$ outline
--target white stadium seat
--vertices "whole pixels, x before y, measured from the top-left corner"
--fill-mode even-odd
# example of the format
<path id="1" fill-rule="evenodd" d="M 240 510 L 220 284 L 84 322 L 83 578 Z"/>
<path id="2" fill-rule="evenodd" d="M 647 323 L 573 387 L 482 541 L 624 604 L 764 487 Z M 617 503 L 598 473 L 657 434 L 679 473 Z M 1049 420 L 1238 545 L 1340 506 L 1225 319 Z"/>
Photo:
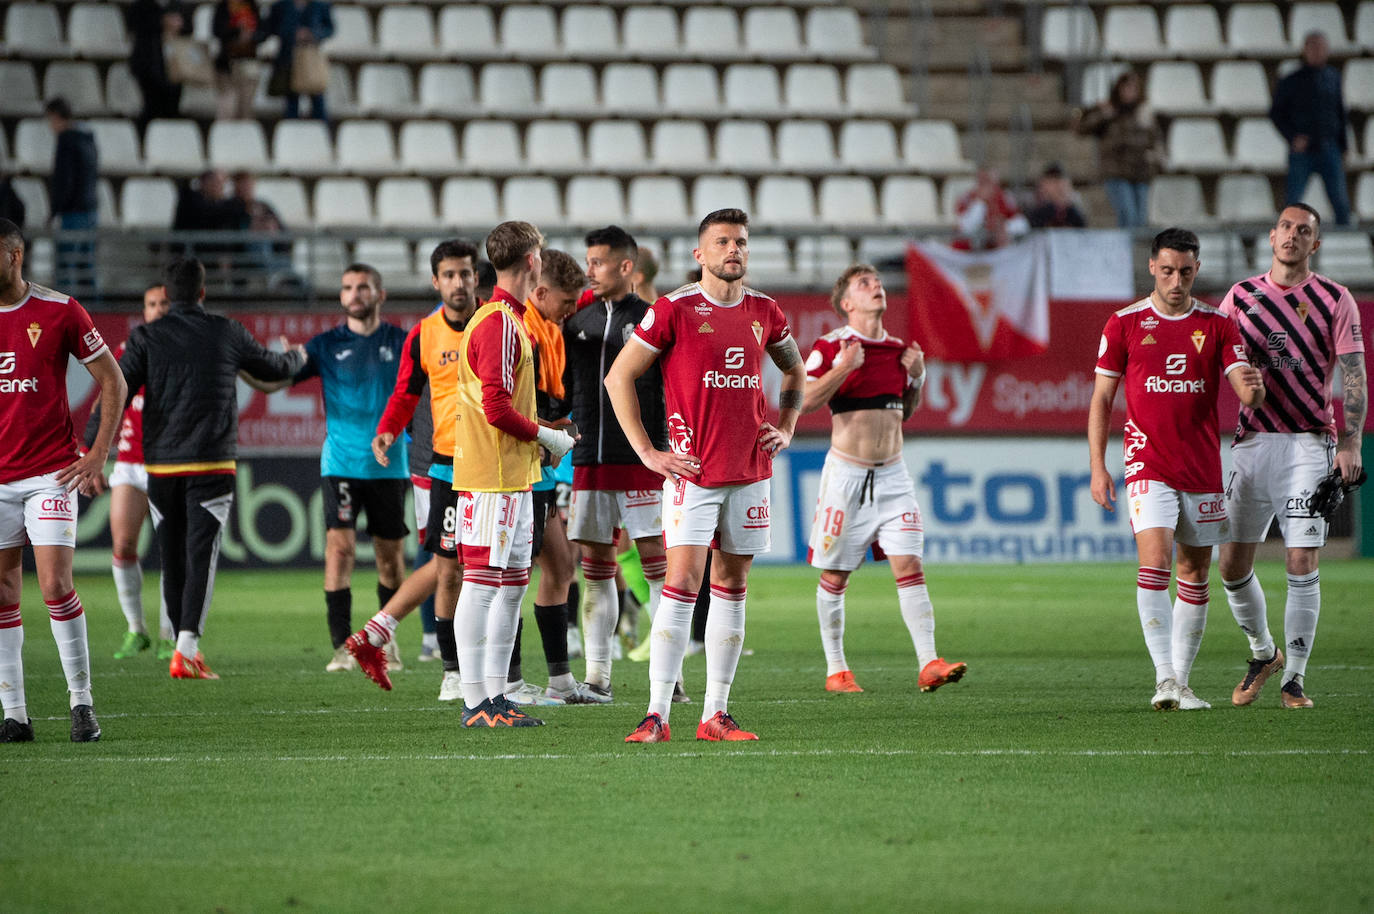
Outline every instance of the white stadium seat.
<path id="1" fill-rule="evenodd" d="M 719 114 L 721 107 L 721 97 L 715 68 L 711 65 L 674 63 L 667 66 L 663 74 L 663 109 L 670 114 Z"/>
<path id="2" fill-rule="evenodd" d="M 399 4 L 388 4 L 380 9 L 377 20 L 378 45 L 385 56 L 405 60 L 429 60 L 436 56 L 437 50 L 434 19 L 430 10 L 427 6 Z"/>
<path id="3" fill-rule="evenodd" d="M 46 225 L 51 220 L 51 214 L 46 179 L 37 177 L 27 176 L 14 178 L 12 182 L 12 188 L 26 208 L 26 224 Z M 165 223 L 161 223 L 159 227 L 168 227 L 171 221 L 170 215 Z"/>
<path id="4" fill-rule="evenodd" d="M 1157 111 L 1174 114 L 1188 114 L 1207 113 L 1213 110 L 1205 95 L 1200 68 L 1195 62 L 1189 61 L 1153 62 L 1149 67 L 1146 80 L 1145 96 Z"/>
<path id="5" fill-rule="evenodd" d="M 256 196 L 270 204 L 277 213 L 287 228 L 300 229 L 309 226 L 311 221 L 305 189 L 301 179 L 294 177 L 261 177 L 256 180 Z"/>
<path id="6" fill-rule="evenodd" d="M 729 175 L 709 175 L 697 178 L 692 186 L 691 199 L 691 209 L 694 215 L 703 216 L 718 209 L 731 208 L 738 208 L 750 213 L 754 210 L 752 195 L 747 182 L 742 177 Z"/>
<path id="7" fill-rule="evenodd" d="M 529 4 L 510 4 L 503 7 L 500 15 L 499 38 L 502 49 L 508 54 L 517 57 L 529 57 L 533 58 L 556 57 L 559 53 L 558 31 L 553 11 L 550 6 Z"/>
<path id="8" fill-rule="evenodd" d="M 1355 212 L 1364 220 L 1374 220 L 1374 172 L 1365 172 L 1359 176 L 1355 197 L 1353 203 Z"/>
<path id="9" fill-rule="evenodd" d="M 564 223 L 564 212 L 556 183 L 549 177 L 514 177 L 505 181 L 502 192 L 503 218 L 507 220 L 517 219 L 531 222 L 536 225 L 558 225 Z"/>
<path id="10" fill-rule="evenodd" d="M 795 64 L 788 67 L 784 76 L 784 98 L 787 111 L 791 113 L 806 116 L 840 115 L 846 111 L 841 86 L 839 70 L 833 64 Z"/>
<path id="11" fill-rule="evenodd" d="M 386 227 L 400 227 L 417 226 L 427 228 L 439 225 L 432 188 L 428 180 L 421 178 L 386 177 L 379 181 L 376 188 L 376 202 L 377 224 Z"/>
<path id="12" fill-rule="evenodd" d="M 1166 143 L 1168 168 L 1174 171 L 1199 172 L 1218 172 L 1228 170 L 1231 165 L 1220 123 L 1216 119 L 1207 117 L 1176 118 L 1169 126 Z"/>
<path id="13" fill-rule="evenodd" d="M 371 194 L 367 182 L 360 178 L 322 178 L 316 184 L 313 191 L 313 209 L 316 225 L 322 228 L 370 226 L 375 225 Z"/>
<path id="14" fill-rule="evenodd" d="M 549 63 L 542 68 L 539 78 L 541 107 L 551 116 L 564 117 L 599 113 L 600 105 L 597 96 L 597 82 L 595 73 L 590 65 L 583 63 Z"/>
<path id="15" fill-rule="evenodd" d="M 417 109 L 410 68 L 403 64 L 364 63 L 359 67 L 356 92 L 358 110 L 367 116 L 393 116 L 411 113 Z"/>
<path id="16" fill-rule="evenodd" d="M 903 160 L 907 167 L 916 171 L 938 175 L 951 174 L 971 174 L 974 170 L 974 163 L 965 158 L 961 150 L 957 130 L 953 122 L 940 120 L 915 120 L 907 122 L 903 129 L 902 138 Z"/>
<path id="17" fill-rule="evenodd" d="M 617 62 L 608 64 L 602 72 L 601 87 L 601 103 L 605 113 L 615 116 L 638 114 L 662 114 L 662 101 L 660 97 L 658 75 L 652 66 L 647 64 Z"/>
<path id="18" fill-rule="evenodd" d="M 397 171 L 397 162 L 395 144 L 391 126 L 388 122 L 380 120 L 349 120 L 338 125 L 336 136 L 336 156 L 340 170 L 348 173 L 367 175 L 382 175 Z"/>
<path id="19" fill-rule="evenodd" d="M 229 170 L 244 170 L 259 172 L 269 170 L 269 160 L 266 138 L 261 125 L 257 120 L 221 120 L 213 123 L 210 128 L 207 146 L 211 167 Z"/>
<path id="20" fill-rule="evenodd" d="M 482 109 L 488 113 L 512 115 L 532 114 L 538 111 L 533 72 L 529 65 L 521 63 L 490 63 L 483 66 L 479 78 L 479 98 Z"/>
<path id="21" fill-rule="evenodd" d="M 461 61 L 487 60 L 501 56 L 502 52 L 496 36 L 496 29 L 491 7 L 483 4 L 452 4 L 441 7 L 438 19 L 438 30 L 440 54 Z"/>
<path id="22" fill-rule="evenodd" d="M 1133 60 L 1148 60 L 1160 58 L 1164 53 L 1164 45 L 1160 32 L 1159 19 L 1152 7 L 1141 5 L 1110 6 L 1106 11 L 1102 33 L 1103 51 L 1111 57 Z"/>
<path id="23" fill-rule="evenodd" d="M 128 228 L 167 229 L 171 227 L 177 200 L 176 187 L 171 179 L 164 177 L 138 177 L 125 179 L 120 191 L 120 204 L 121 224 Z M 29 218 L 34 218 L 31 212 Z"/>
<path id="24" fill-rule="evenodd" d="M 531 169 L 539 173 L 568 174 L 579 172 L 586 167 L 582 130 L 578 123 L 568 120 L 540 120 L 529 123 L 526 133 L 526 162 Z"/>
<path id="25" fill-rule="evenodd" d="M 204 170 L 206 165 L 204 147 L 200 129 L 194 121 L 182 119 L 158 119 L 150 122 L 145 130 L 144 143 L 144 160 L 150 171 L 161 174 L 186 175 L 196 174 Z"/>
<path id="26" fill-rule="evenodd" d="M 285 119 L 277 122 L 273 135 L 272 148 L 273 154 L 272 163 L 274 170 L 291 174 L 310 175 L 331 173 L 336 170 L 333 144 L 326 124 L 317 120 L 295 119 Z"/>
<path id="27" fill-rule="evenodd" d="M 55 146 L 55 138 L 45 118 L 34 117 L 21 120 L 16 127 L 14 146 L 14 163 L 20 171 L 46 175 L 52 170 Z"/>
<path id="28" fill-rule="evenodd" d="M 1353 37 L 1354 41 L 1359 44 L 1365 53 L 1374 52 L 1374 0 L 1361 0 L 1357 8 L 1354 22 Z"/>
<path id="29" fill-rule="evenodd" d="M 1045 56 L 1054 59 L 1080 59 L 1097 57 L 1102 47 L 1096 20 L 1091 9 L 1084 6 L 1061 7 L 1057 6 L 1045 9 L 1041 25 L 1041 48 Z"/>
<path id="30" fill-rule="evenodd" d="M 1215 5 L 1202 3 L 1168 4 L 1164 14 L 1164 43 L 1167 54 L 1187 59 L 1201 59 L 1223 56 L 1228 53 L 1223 41 L 1220 18 Z"/>
<path id="31" fill-rule="evenodd" d="M 457 172 L 461 166 L 456 137 L 452 124 L 445 120 L 412 120 L 401 124 L 399 132 L 399 150 L 400 166 L 402 170 L 423 175 L 444 176 Z"/>
<path id="32" fill-rule="evenodd" d="M 900 75 L 895 67 L 888 63 L 855 64 L 847 70 L 845 78 L 845 96 L 848 107 L 852 113 L 882 116 L 898 116 L 914 114 L 916 108 L 907 102 L 904 96 Z"/>
<path id="33" fill-rule="evenodd" d="M 787 120 L 778 125 L 776 137 L 778 164 L 786 171 L 817 172 L 835 170 L 836 160 L 833 132 L 828 124 L 818 120 Z"/>
<path id="34" fill-rule="evenodd" d="M 121 10 L 114 4 L 85 2 L 75 4 L 71 9 L 68 25 L 68 38 L 72 51 L 80 57 L 91 59 L 126 59 L 130 52 L 130 44 Z"/>
<path id="35" fill-rule="evenodd" d="M 1232 6 L 1227 10 L 1226 29 L 1227 45 L 1233 54 L 1242 57 L 1257 58 L 1286 55 L 1290 49 L 1284 35 L 1284 27 L 1277 8 L 1273 3 L 1259 2 L 1255 3 L 1240 3 Z"/>
<path id="36" fill-rule="evenodd" d="M 896 130 L 888 120 L 849 120 L 841 126 L 839 141 L 839 159 L 844 168 L 856 171 L 879 172 L 890 172 L 900 168 Z"/>
<path id="37" fill-rule="evenodd" d="M 627 219 L 632 225 L 649 227 L 657 229 L 677 229 L 693 220 L 688 210 L 686 192 L 681 178 L 664 176 L 636 176 L 629 181 Z"/>
<path id="38" fill-rule="evenodd" d="M 883 179 L 880 191 L 881 213 L 882 222 L 889 226 L 929 226 L 939 224 L 941 220 L 934 181 L 930 177 L 895 175 Z"/>
<path id="39" fill-rule="evenodd" d="M 806 12 L 804 29 L 807 51 L 822 58 L 843 61 L 870 59 L 876 56 L 875 50 L 866 44 L 857 11 L 849 6 L 814 6 Z"/>
<path id="40" fill-rule="evenodd" d="M 1366 58 L 1357 58 L 1346 61 L 1343 71 L 1342 84 L 1343 99 L 1350 109 L 1367 111 L 1374 110 L 1374 59 Z"/>
<path id="41" fill-rule="evenodd" d="M 42 2 L 19 2 L 10 4 L 5 12 L 2 48 L 6 57 L 17 56 L 44 58 L 62 58 L 69 50 L 62 37 L 57 4 Z"/>
<path id="42" fill-rule="evenodd" d="M 428 115 L 444 114 L 469 117 L 478 105 L 472 68 L 467 64 L 439 63 L 427 63 L 421 67 L 419 75 L 418 98 L 419 110 Z"/>
<path id="43" fill-rule="evenodd" d="M 133 124 L 128 119 L 93 119 L 87 122 L 95 137 L 99 158 L 100 174 L 111 175 L 128 175 L 143 172 L 144 165 L 140 151 L 140 143 Z"/>
<path id="44" fill-rule="evenodd" d="M 1289 43 L 1295 50 L 1300 49 L 1307 34 L 1314 31 L 1323 32 L 1327 38 L 1332 52 L 1341 55 L 1357 51 L 1359 47 L 1352 43 L 1346 30 L 1344 15 L 1336 2 L 1297 2 L 1292 5 L 1289 12 Z"/>
<path id="45" fill-rule="evenodd" d="M 683 44 L 687 55 L 709 60 L 728 59 L 745 56 L 740 39 L 740 26 L 738 14 L 734 8 L 722 6 L 691 6 L 683 14 Z"/>
<path id="46" fill-rule="evenodd" d="M 838 235 L 802 236 L 796 240 L 795 264 L 796 278 L 819 285 L 827 284 L 855 262 L 853 246 L 847 237 Z M 829 222 L 823 214 L 822 221 Z"/>
<path id="47" fill-rule="evenodd" d="M 11 116 L 32 116 L 40 114 L 43 109 L 43 99 L 39 91 L 37 78 L 32 64 L 26 61 L 16 60 L 12 61 L 0 61 L 0 114 Z"/>
<path id="48" fill-rule="evenodd" d="M 524 170 L 524 160 L 516 127 L 512 122 L 501 120 L 474 120 L 464 124 L 461 146 L 466 170 L 478 173 L 500 174 Z"/>
<path id="49" fill-rule="evenodd" d="M 1211 102 L 1219 111 L 1235 114 L 1263 114 L 1269 111 L 1271 100 L 1268 81 L 1262 65 L 1257 61 L 1222 61 L 1214 66 L 1211 77 Z"/>
<path id="50" fill-rule="evenodd" d="M 766 123 L 756 120 L 726 120 L 717 127 L 715 145 L 715 157 L 719 165 L 730 171 L 749 173 L 771 171 L 777 167 L 777 160 L 774 154 L 772 135 Z"/>
<path id="51" fill-rule="evenodd" d="M 561 43 L 565 54 L 581 59 L 601 59 L 619 56 L 621 52 L 619 32 L 614 11 L 609 5 L 575 5 L 564 8 L 561 19 Z"/>
<path id="52" fill-rule="evenodd" d="M 809 226 L 814 224 L 817 217 L 812 185 L 808 178 L 768 175 L 760 179 L 757 189 L 755 205 L 758 221 L 766 225 Z"/>
<path id="53" fill-rule="evenodd" d="M 746 9 L 744 17 L 744 42 L 746 50 L 753 56 L 764 58 L 787 58 L 804 56 L 805 50 L 802 39 L 801 24 L 796 11 L 785 7 L 754 6 Z"/>
<path id="54" fill-rule="evenodd" d="M 445 225 L 470 227 L 475 226 L 490 227 L 501 221 L 495 182 L 487 177 L 450 177 L 444 181 L 441 190 L 441 218 Z"/>
<path id="55" fill-rule="evenodd" d="M 1182 225 L 1187 226 L 1212 224 L 1213 220 L 1206 209 L 1200 181 L 1195 175 L 1167 175 L 1153 178 L 1150 185 L 1148 208 L 1150 224 L 1156 226 Z"/>
<path id="56" fill-rule="evenodd" d="M 655 122 L 652 128 L 650 138 L 652 169 L 671 172 L 699 172 L 707 168 L 711 158 L 709 137 L 704 123 L 700 121 L 664 119 Z"/>
<path id="57" fill-rule="evenodd" d="M 588 158 L 592 168 L 596 170 L 619 172 L 633 172 L 643 170 L 648 162 L 647 143 L 642 126 L 638 121 L 620 120 L 600 120 L 592 123 L 588 131 L 587 142 Z M 570 203 L 568 216 L 572 217 Z"/>
<path id="58" fill-rule="evenodd" d="M 880 222 L 877 197 L 872 179 L 864 177 L 833 175 L 822 178 L 819 185 L 818 198 L 819 219 L 822 224 L 866 228 L 877 226 Z"/>
<path id="59" fill-rule="evenodd" d="M 639 57 L 658 58 L 677 57 L 681 55 L 682 44 L 677 13 L 669 6 L 631 6 L 625 10 L 622 23 L 623 47 L 628 54 Z"/>
<path id="60" fill-rule="evenodd" d="M 116 61 L 110 65 L 106 73 L 105 86 L 106 110 L 111 114 L 133 117 L 142 110 L 142 92 L 133 77 L 126 62 Z"/>
<path id="61" fill-rule="evenodd" d="M 1260 175 L 1244 174 L 1227 174 L 1220 177 L 1217 189 L 1217 216 L 1223 223 L 1248 222 L 1262 222 L 1271 220 L 1276 212 L 1273 191 L 1268 178 Z"/>
<path id="62" fill-rule="evenodd" d="M 723 90 L 725 108 L 733 114 L 746 115 L 774 114 L 783 108 L 780 78 L 776 67 L 766 64 L 731 64 L 724 69 Z"/>
<path id="63" fill-rule="evenodd" d="M 1287 169 L 1288 145 L 1268 117 L 1245 117 L 1237 123 L 1233 139 L 1233 158 L 1237 168 L 1268 173 L 1284 173 Z"/>
<path id="64" fill-rule="evenodd" d="M 105 113 L 105 102 L 102 88 L 96 65 L 92 62 L 55 60 L 48 64 L 43 78 L 43 95 L 46 100 L 60 95 L 66 98 L 78 118 Z"/>
<path id="65" fill-rule="evenodd" d="M 361 6 L 334 4 L 331 11 L 335 32 L 324 47 L 330 57 L 342 60 L 364 60 L 378 58 L 378 48 L 373 35 L 371 14 Z"/>

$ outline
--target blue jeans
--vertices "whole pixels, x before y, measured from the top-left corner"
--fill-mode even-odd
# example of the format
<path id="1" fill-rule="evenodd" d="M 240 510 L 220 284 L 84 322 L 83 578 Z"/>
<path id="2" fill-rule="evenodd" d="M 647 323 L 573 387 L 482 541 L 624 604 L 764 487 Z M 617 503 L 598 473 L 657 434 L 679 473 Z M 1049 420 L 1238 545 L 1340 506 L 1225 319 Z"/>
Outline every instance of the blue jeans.
<path id="1" fill-rule="evenodd" d="M 89 240 L 61 240 L 60 235 L 56 245 L 55 282 L 59 289 L 77 297 L 95 293 L 98 285 L 96 280 L 95 243 Z M 97 212 L 58 212 L 58 227 L 61 232 L 72 231 L 89 232 L 97 228 Z"/>
<path id="2" fill-rule="evenodd" d="M 310 96 L 311 110 L 310 118 L 327 122 L 325 99 L 323 94 Z M 300 103 L 301 96 L 289 93 L 286 97 L 284 117 L 290 119 L 295 119 L 299 117 Z"/>
<path id="3" fill-rule="evenodd" d="M 1333 143 L 1323 143 L 1307 152 L 1289 152 L 1285 203 L 1289 204 L 1301 201 L 1313 171 L 1320 175 L 1333 208 L 1336 225 L 1350 225 L 1350 205 L 1341 149 Z"/>
<path id="4" fill-rule="evenodd" d="M 1145 182 L 1134 182 L 1118 178 L 1109 178 L 1104 181 L 1104 189 L 1116 214 L 1118 228 L 1132 228 L 1146 225 L 1148 221 L 1148 197 L 1149 185 Z"/>

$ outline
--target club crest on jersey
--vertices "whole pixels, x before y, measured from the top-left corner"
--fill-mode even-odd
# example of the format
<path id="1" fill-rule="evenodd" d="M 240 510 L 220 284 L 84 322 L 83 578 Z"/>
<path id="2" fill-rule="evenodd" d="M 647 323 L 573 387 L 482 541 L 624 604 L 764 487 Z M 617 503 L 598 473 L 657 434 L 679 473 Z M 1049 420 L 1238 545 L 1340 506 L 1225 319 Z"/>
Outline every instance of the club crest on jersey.
<path id="1" fill-rule="evenodd" d="M 702 334 L 713 333 L 715 332 L 708 322 L 704 322 L 698 326 L 698 332 Z"/>
<path id="2" fill-rule="evenodd" d="M 1191 336 L 1193 344 L 1198 353 L 1201 353 L 1205 344 L 1206 338 L 1205 332 L 1201 330 L 1194 330 Z"/>
<path id="3" fill-rule="evenodd" d="M 42 333 L 42 329 L 37 322 L 32 322 L 27 329 L 27 333 L 31 343 L 31 347 L 36 348 L 37 344 Z"/>
<path id="4" fill-rule="evenodd" d="M 763 328 L 760 322 L 754 321 L 751 325 L 752 332 L 760 346 L 762 345 L 763 332 Z"/>
<path id="5" fill-rule="evenodd" d="M 1310 302 L 1303 300 L 1297 304 L 1297 312 L 1300 320 L 1306 321 L 1310 308 Z"/>

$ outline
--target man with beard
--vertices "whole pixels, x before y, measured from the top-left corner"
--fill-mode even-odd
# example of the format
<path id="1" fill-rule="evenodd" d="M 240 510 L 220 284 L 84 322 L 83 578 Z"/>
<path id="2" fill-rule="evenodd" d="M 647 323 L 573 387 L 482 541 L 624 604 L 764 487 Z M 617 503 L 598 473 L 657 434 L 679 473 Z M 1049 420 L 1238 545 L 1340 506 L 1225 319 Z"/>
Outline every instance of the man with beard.
<path id="1" fill-rule="evenodd" d="M 386 465 L 374 460 L 371 447 L 374 431 L 395 385 L 406 336 L 404 329 L 381 320 L 381 308 L 386 296 L 378 270 L 356 262 L 344 269 L 339 300 L 346 314 L 346 322 L 311 339 L 306 345 L 306 363 L 289 383 L 296 384 L 313 377 L 320 377 L 326 417 L 326 435 L 321 456 L 326 534 L 324 595 L 334 655 L 325 670 L 331 672 L 356 669 L 356 662 L 344 645 L 351 633 L 351 577 L 355 561 L 357 520 L 360 512 L 367 515 L 367 531 L 373 542 L 378 576 L 377 594 L 380 607 L 385 606 L 401 583 L 404 568 L 403 541 L 409 531 L 405 521 L 405 496 L 409 479 L 405 441 L 391 442 Z M 399 653 L 391 641 L 390 668 L 400 669 Z"/>

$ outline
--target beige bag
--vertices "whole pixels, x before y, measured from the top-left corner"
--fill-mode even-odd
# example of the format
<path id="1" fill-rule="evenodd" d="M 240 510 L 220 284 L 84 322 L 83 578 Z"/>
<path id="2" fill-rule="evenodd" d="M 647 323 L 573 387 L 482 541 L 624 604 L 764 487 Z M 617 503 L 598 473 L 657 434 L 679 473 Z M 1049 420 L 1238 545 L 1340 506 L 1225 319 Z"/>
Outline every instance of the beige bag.
<path id="1" fill-rule="evenodd" d="M 326 92 L 329 82 L 329 68 L 327 59 L 321 49 L 316 44 L 297 45 L 294 51 L 291 72 L 291 91 L 298 95 L 319 95 Z"/>
<path id="2" fill-rule="evenodd" d="M 215 81 L 215 71 L 207 44 L 189 37 L 178 36 L 164 39 L 164 56 L 166 72 L 169 82 L 185 86 L 212 86 Z"/>

